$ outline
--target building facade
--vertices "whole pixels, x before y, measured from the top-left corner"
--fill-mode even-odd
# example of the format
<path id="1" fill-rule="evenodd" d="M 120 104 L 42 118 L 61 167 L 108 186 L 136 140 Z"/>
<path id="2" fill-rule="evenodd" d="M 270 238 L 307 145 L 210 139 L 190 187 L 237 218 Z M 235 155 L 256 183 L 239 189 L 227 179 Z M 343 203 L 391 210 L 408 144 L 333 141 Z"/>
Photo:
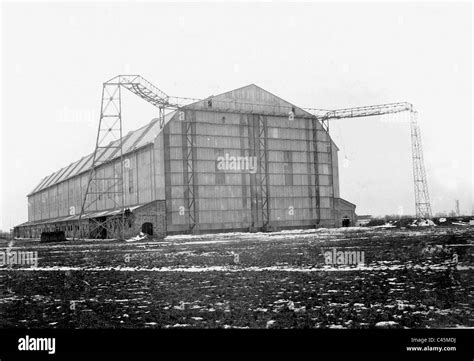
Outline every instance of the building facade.
<path id="1" fill-rule="evenodd" d="M 143 230 L 160 238 L 167 234 L 227 231 L 248 231 L 290 228 L 340 226 L 343 216 L 355 221 L 355 205 L 339 198 L 338 149 L 321 123 L 305 111 L 252 84 L 190 105 L 166 115 L 162 129 L 157 119 L 123 137 L 124 182 L 124 201 L 127 209 L 126 236 L 132 236 Z M 28 222 L 15 227 L 17 237 L 38 237 L 45 230 L 64 230 L 69 238 L 77 230 L 92 238 L 116 238 L 113 226 L 90 235 L 90 224 L 95 220 L 116 216 L 121 210 L 114 209 L 113 195 L 103 195 L 87 212 L 79 225 L 78 220 L 92 163 L 92 153 L 44 178 L 28 196 Z M 95 171 L 106 178 L 118 173 L 121 167 L 118 150 L 105 149 L 100 155 L 102 164 Z M 109 186 L 99 183 L 94 191 L 99 192 Z"/>

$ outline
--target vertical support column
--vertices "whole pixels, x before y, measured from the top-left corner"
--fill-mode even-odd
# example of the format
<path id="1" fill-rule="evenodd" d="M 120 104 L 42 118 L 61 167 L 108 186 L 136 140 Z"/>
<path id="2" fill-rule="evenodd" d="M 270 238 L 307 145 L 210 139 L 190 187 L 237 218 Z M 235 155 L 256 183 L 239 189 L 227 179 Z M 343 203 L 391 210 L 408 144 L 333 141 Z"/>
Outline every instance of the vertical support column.
<path id="1" fill-rule="evenodd" d="M 118 143 L 120 155 L 120 161 L 121 171 L 120 175 L 116 181 L 119 188 L 120 204 L 118 205 L 121 209 L 120 216 L 120 224 L 121 238 L 124 239 L 125 237 L 125 207 L 124 174 L 124 170 L 123 147 L 123 136 L 122 127 L 121 104 L 121 88 L 119 85 L 118 90 L 119 94 L 118 101 L 119 107 L 118 105 L 119 125 L 119 141 Z"/>
<path id="2" fill-rule="evenodd" d="M 310 211 L 310 216 L 313 220 L 315 216 L 315 209 L 313 199 L 312 172 L 311 165 L 312 161 L 311 156 L 311 127 L 308 121 L 307 126 L 305 133 L 306 137 L 306 150 L 307 174 L 308 192 Z"/>
<path id="3" fill-rule="evenodd" d="M 195 193 L 196 189 L 195 184 L 195 172 L 194 168 L 196 151 L 194 146 L 195 124 L 195 111 L 190 111 L 185 114 L 184 128 L 185 132 L 184 161 L 185 159 L 185 196 L 187 203 L 189 226 L 189 230 L 192 234 L 195 230 L 195 227 L 197 223 L 196 210 L 196 200 Z"/>
<path id="4" fill-rule="evenodd" d="M 318 227 L 320 223 L 321 217 L 320 191 L 319 178 L 319 163 L 318 140 L 318 127 L 319 121 L 315 118 L 313 118 L 312 121 L 313 142 L 314 174 L 315 195 L 316 219 L 315 226 Z"/>
<path id="5" fill-rule="evenodd" d="M 259 227 L 258 204 L 257 179 L 257 173 L 250 173 L 250 190 L 251 212 L 251 224 L 250 229 L 254 230 Z M 257 157 L 256 146 L 255 138 L 256 138 L 254 115 L 252 114 L 247 114 L 248 135 L 249 145 L 249 157 Z"/>
<path id="6" fill-rule="evenodd" d="M 247 174 L 249 173 L 241 172 L 241 178 L 242 206 L 242 210 L 245 214 L 245 218 L 247 217 L 248 205 Z M 249 155 L 245 148 L 245 125 L 246 127 L 244 115 L 239 114 L 239 125 L 240 147 L 240 156 L 244 157 Z"/>
<path id="7" fill-rule="evenodd" d="M 259 179 L 262 201 L 262 224 L 263 230 L 267 230 L 270 219 L 270 205 L 269 200 L 270 196 L 269 191 L 268 163 L 267 150 L 267 120 L 266 116 L 259 115 L 258 118 L 259 133 L 258 134 L 258 142 L 259 146 L 258 148 L 259 154 L 258 161 L 260 177 Z"/>
<path id="8" fill-rule="evenodd" d="M 326 130 L 329 144 L 328 148 L 329 156 L 328 154 L 329 162 L 329 168 L 330 176 L 329 176 L 331 188 L 331 195 L 330 199 L 331 199 L 330 205 L 331 213 L 331 217 L 335 227 L 336 225 L 336 221 L 335 200 L 334 177 L 333 164 L 333 143 L 329 133 L 329 121 L 327 121 L 326 126 Z"/>
<path id="9" fill-rule="evenodd" d="M 171 165 L 170 148 L 171 150 L 170 141 L 170 125 L 173 123 L 169 123 L 164 126 L 163 133 L 163 150 L 164 172 L 165 201 L 166 223 L 166 228 L 170 229 L 172 225 L 176 222 L 172 212 L 173 211 L 172 190 L 173 185 L 171 181 Z M 184 165 L 183 170 L 184 172 Z"/>

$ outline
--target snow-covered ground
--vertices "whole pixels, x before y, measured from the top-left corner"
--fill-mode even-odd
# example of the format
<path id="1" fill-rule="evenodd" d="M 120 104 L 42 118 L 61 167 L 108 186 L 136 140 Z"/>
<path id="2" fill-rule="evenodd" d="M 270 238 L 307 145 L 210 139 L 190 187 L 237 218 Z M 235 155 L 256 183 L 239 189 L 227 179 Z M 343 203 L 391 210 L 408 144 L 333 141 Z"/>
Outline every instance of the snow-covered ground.
<path id="1" fill-rule="evenodd" d="M 472 298 L 474 284 L 473 259 L 474 231 L 473 227 L 411 227 L 406 229 L 350 227 L 352 228 L 295 230 L 270 233 L 233 233 L 171 236 L 159 241 L 138 237 L 130 242 L 110 241 L 65 242 L 60 244 L 41 244 L 36 241 L 18 240 L 11 243 L 0 243 L 0 252 L 6 253 L 23 250 L 38 251 L 38 266 L 11 264 L 0 265 L 0 285 L 4 286 L 0 294 L 0 327 L 134 327 L 191 328 L 195 327 L 246 328 L 312 327 L 339 328 L 473 327 Z M 365 252 L 364 264 L 327 264 L 324 252 Z"/>

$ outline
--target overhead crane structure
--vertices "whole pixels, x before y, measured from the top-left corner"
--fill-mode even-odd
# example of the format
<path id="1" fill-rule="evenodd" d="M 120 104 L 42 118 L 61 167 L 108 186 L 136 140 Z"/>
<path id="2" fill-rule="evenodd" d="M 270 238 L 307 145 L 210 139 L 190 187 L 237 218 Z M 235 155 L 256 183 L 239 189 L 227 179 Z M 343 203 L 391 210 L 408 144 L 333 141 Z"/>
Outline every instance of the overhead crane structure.
<path id="1" fill-rule="evenodd" d="M 412 161 L 414 181 L 415 209 L 417 218 L 431 218 L 432 214 L 423 154 L 420 128 L 418 122 L 418 111 L 416 111 L 411 103 L 404 102 L 392 103 L 378 105 L 349 108 L 334 110 L 328 112 L 320 119 L 327 124 L 327 129 L 329 132 L 329 120 L 336 119 L 359 118 L 400 113 L 405 113 L 409 114 L 411 133 L 412 155 Z"/>
<path id="2" fill-rule="evenodd" d="M 417 217 L 431 217 L 431 211 L 422 150 L 420 131 L 417 119 L 418 114 L 410 103 L 403 102 L 334 110 L 275 105 L 257 104 L 232 100 L 218 100 L 211 97 L 204 99 L 187 98 L 170 96 L 139 75 L 119 75 L 103 83 L 100 117 L 92 163 L 81 205 L 81 209 L 78 221 L 79 226 L 74 228 L 74 239 L 78 230 L 82 234 L 81 221 L 86 213 L 103 197 L 107 197 L 113 201 L 116 214 L 106 219 L 97 218 L 91 220 L 93 224 L 90 232 L 105 226 L 111 227 L 124 238 L 126 212 L 124 200 L 124 169 L 128 166 L 124 163 L 122 127 L 123 122 L 122 111 L 122 89 L 126 89 L 154 106 L 158 108 L 160 128 L 164 126 L 166 111 L 183 109 L 213 111 L 220 112 L 225 111 L 259 115 L 256 148 L 261 176 L 258 183 L 262 194 L 262 213 L 263 227 L 267 227 L 270 219 L 269 198 L 268 160 L 266 143 L 267 137 L 266 118 L 262 115 L 289 117 L 290 121 L 295 117 L 308 119 L 312 127 L 312 138 L 314 159 L 317 219 L 315 225 L 319 225 L 320 215 L 320 208 L 318 155 L 323 152 L 318 150 L 317 143 L 327 142 L 326 152 L 332 165 L 332 140 L 318 140 L 317 122 L 329 133 L 329 120 L 375 116 L 396 113 L 409 112 L 411 119 L 411 131 L 416 213 Z M 193 154 L 193 126 L 194 119 L 184 119 L 184 111 L 179 117 L 185 124 L 186 152 L 184 156 L 187 169 L 186 188 L 188 202 L 187 208 L 191 233 L 196 225 L 196 209 L 194 189 Z M 99 176 L 97 170 L 99 166 L 107 162 L 112 156 L 120 158 L 120 166 L 115 168 L 112 175 Z M 332 181 L 332 207 L 334 215 L 334 181 Z M 331 167 L 330 176 L 334 178 Z"/>

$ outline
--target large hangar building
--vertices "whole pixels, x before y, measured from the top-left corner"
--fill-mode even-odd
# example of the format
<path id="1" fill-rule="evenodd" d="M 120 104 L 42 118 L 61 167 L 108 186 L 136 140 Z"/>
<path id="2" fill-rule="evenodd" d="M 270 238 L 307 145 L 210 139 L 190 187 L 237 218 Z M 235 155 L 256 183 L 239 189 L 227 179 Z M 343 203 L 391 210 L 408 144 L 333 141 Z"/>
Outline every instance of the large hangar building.
<path id="1" fill-rule="evenodd" d="M 124 199 L 127 217 L 125 231 L 126 236 L 133 236 L 141 231 L 160 237 L 170 234 L 228 231 L 260 231 L 293 228 L 328 227 L 341 226 L 344 216 L 355 222 L 355 205 L 339 197 L 338 149 L 331 139 L 326 128 L 304 110 L 253 84 L 188 105 L 166 115 L 164 126 L 156 119 L 123 137 L 124 185 Z M 90 154 L 46 177 L 28 194 L 28 221 L 14 228 L 17 237 L 39 237 L 43 231 L 63 230 L 69 238 L 77 231 L 87 238 L 115 238 L 117 235 L 113 226 L 91 231 L 91 224 L 94 219 L 104 220 L 122 211 L 113 207 L 116 203 L 110 194 L 101 198 L 78 221 L 93 158 Z M 110 148 L 101 153 L 101 164 L 95 171 L 109 177 L 121 167 L 119 152 Z M 290 117 L 285 109 L 291 109 Z"/>

